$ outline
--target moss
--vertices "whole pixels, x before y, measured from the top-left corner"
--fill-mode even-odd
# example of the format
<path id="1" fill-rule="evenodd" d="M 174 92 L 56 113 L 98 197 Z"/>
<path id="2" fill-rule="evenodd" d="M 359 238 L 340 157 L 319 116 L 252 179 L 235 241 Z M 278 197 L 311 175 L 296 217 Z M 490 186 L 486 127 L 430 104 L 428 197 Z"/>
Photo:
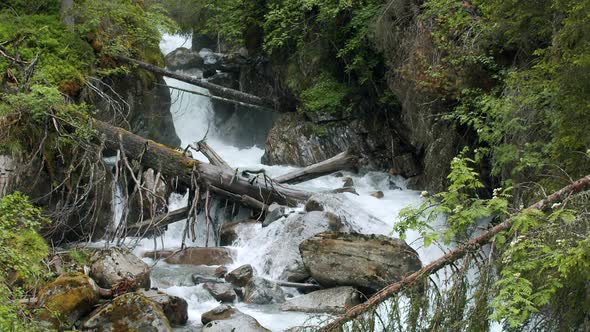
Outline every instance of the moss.
<path id="1" fill-rule="evenodd" d="M 69 273 L 61 276 L 52 282 L 46 285 L 39 293 L 39 305 L 43 308 L 38 312 L 38 317 L 42 320 L 50 322 L 56 329 L 63 328 L 68 328 L 82 315 L 88 312 L 92 309 L 93 305 L 97 303 L 99 298 L 98 288 L 95 284 L 89 277 L 82 273 Z"/>

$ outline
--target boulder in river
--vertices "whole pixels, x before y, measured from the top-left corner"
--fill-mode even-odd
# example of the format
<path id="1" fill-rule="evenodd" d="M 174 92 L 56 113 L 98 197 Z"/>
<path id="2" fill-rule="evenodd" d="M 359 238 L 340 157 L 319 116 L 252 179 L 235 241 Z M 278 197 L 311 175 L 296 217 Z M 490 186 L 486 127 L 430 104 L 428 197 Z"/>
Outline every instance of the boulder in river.
<path id="1" fill-rule="evenodd" d="M 321 285 L 325 287 L 346 286 L 354 286 L 368 293 L 373 293 L 390 284 L 399 281 L 405 276 L 421 269 L 421 262 L 416 251 L 409 246 L 402 240 L 379 235 L 368 235 L 353 233 L 326 232 L 314 236 L 301 243 L 300 250 L 305 266 L 313 278 Z"/>
<path id="2" fill-rule="evenodd" d="M 191 247 L 178 251 L 171 250 L 151 251 L 144 253 L 144 257 L 149 257 L 155 259 L 164 258 L 164 261 L 169 264 L 210 265 L 208 266 L 217 265 L 233 264 L 233 252 L 231 249 L 223 247 Z"/>
<path id="3" fill-rule="evenodd" d="M 51 323 L 54 328 L 59 330 L 71 328 L 76 321 L 84 315 L 90 312 L 95 304 L 100 300 L 99 289 L 95 282 L 86 275 L 81 273 L 62 274 L 55 280 L 44 286 L 39 292 L 37 306 L 42 309 L 39 314 L 40 319 Z"/>
<path id="4" fill-rule="evenodd" d="M 247 264 L 239 267 L 225 275 L 225 280 L 230 283 L 238 287 L 244 287 L 250 282 L 254 275 L 254 270 L 251 265 Z"/>
<path id="5" fill-rule="evenodd" d="M 203 58 L 199 54 L 199 53 L 189 49 L 183 47 L 179 47 L 165 56 L 165 60 L 166 66 L 169 70 L 181 70 L 186 69 L 199 68 L 203 66 L 204 62 Z"/>
<path id="6" fill-rule="evenodd" d="M 208 282 L 203 284 L 203 288 L 211 294 L 215 300 L 226 303 L 231 303 L 235 301 L 237 297 L 237 295 L 233 288 L 232 284 L 222 283 L 212 283 Z"/>
<path id="7" fill-rule="evenodd" d="M 150 288 L 150 270 L 148 265 L 140 259 L 127 250 L 116 247 L 107 249 L 99 250 L 92 255 L 90 259 L 90 275 L 97 283 L 101 287 L 110 289 L 115 284 L 125 279 L 131 279 L 138 288 Z"/>
<path id="8" fill-rule="evenodd" d="M 358 291 L 352 287 L 343 286 L 333 288 L 315 291 L 301 296 L 290 299 L 281 306 L 281 310 L 288 311 L 296 311 L 314 313 L 329 313 L 340 314 L 344 313 L 347 309 L 360 303 L 360 295 Z"/>
<path id="9" fill-rule="evenodd" d="M 171 332 L 172 330 L 168 319 L 158 304 L 150 300 L 140 293 L 127 293 L 116 298 L 110 303 L 96 310 L 83 324 L 83 329 L 98 332 L 134 331 L 151 332 Z"/>
<path id="10" fill-rule="evenodd" d="M 253 304 L 260 304 L 283 303 L 285 300 L 285 295 L 283 291 L 280 286 L 273 282 L 263 278 L 258 277 L 254 277 L 244 288 L 244 295 L 243 302 Z"/>
<path id="11" fill-rule="evenodd" d="M 175 296 L 166 294 L 166 293 L 152 289 L 150 290 L 141 290 L 137 292 L 141 294 L 153 302 L 159 305 L 162 310 L 172 325 L 183 325 L 187 322 L 188 318 L 188 305 L 187 301 L 182 298 Z"/>
<path id="12" fill-rule="evenodd" d="M 255 318 L 251 317 L 228 305 L 222 305 L 202 314 L 201 320 L 204 325 L 202 332 L 226 332 L 230 331 L 251 332 L 266 332 L 270 331 L 262 326 Z"/>

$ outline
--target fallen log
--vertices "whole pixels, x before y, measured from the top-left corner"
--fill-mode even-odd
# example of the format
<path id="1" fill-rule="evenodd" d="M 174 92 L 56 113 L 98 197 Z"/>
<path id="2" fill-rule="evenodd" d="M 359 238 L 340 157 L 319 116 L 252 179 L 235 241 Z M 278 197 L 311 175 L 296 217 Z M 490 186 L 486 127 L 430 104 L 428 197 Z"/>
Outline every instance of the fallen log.
<path id="1" fill-rule="evenodd" d="M 302 290 L 311 291 L 318 290 L 322 288 L 320 285 L 315 284 L 299 283 L 283 281 L 271 281 L 274 283 L 282 287 L 293 288 L 301 289 Z"/>
<path id="2" fill-rule="evenodd" d="M 344 315 L 337 318 L 328 324 L 323 326 L 319 331 L 324 332 L 336 331 L 349 321 L 361 315 L 384 301 L 395 294 L 399 293 L 403 289 L 424 277 L 432 274 L 463 257 L 468 253 L 479 249 L 486 244 L 497 234 L 510 229 L 513 225 L 512 218 L 510 218 L 491 229 L 448 253 L 398 282 L 389 285 L 374 295 L 365 302 L 349 309 Z M 590 188 L 590 175 L 588 175 L 530 206 L 523 211 L 532 210 L 543 210 L 550 204 L 560 201 L 565 197 L 585 190 Z"/>
<path id="3" fill-rule="evenodd" d="M 209 93 L 202 93 L 195 91 L 167 85 L 162 84 L 162 86 L 166 86 L 170 89 L 177 90 L 183 92 L 202 96 L 207 97 L 211 99 L 234 104 L 254 109 L 264 111 L 273 111 L 271 108 L 250 104 L 243 102 L 225 98 L 213 95 Z"/>
<path id="4" fill-rule="evenodd" d="M 106 148 L 116 150 L 123 146 L 126 157 L 137 160 L 144 166 L 160 172 L 164 175 L 177 178 L 180 183 L 191 188 L 194 177 L 199 184 L 215 187 L 236 195 L 246 195 L 267 205 L 275 202 L 279 204 L 293 206 L 310 197 L 311 193 L 274 182 L 263 174 L 259 174 L 255 176 L 202 162 L 187 157 L 182 153 L 158 143 L 141 137 L 123 129 L 92 118 L 87 118 L 94 128 L 102 135 Z"/>
<path id="5" fill-rule="evenodd" d="M 229 168 L 232 169 L 232 167 L 218 154 L 203 140 L 200 141 L 196 143 L 196 149 L 197 151 L 202 153 L 209 161 L 212 165 Z"/>
<path id="6" fill-rule="evenodd" d="M 115 59 L 120 62 L 132 64 L 136 65 L 141 68 L 157 74 L 172 78 L 197 86 L 207 89 L 213 94 L 228 99 L 230 99 L 249 104 L 270 109 L 273 109 L 273 103 L 260 97 L 211 83 L 205 80 L 196 78 L 186 75 L 180 74 L 164 69 L 157 66 L 133 59 L 116 55 Z"/>
<path id="7" fill-rule="evenodd" d="M 333 157 L 321 162 L 305 167 L 305 168 L 288 173 L 275 178 L 274 180 L 279 183 L 295 184 L 313 179 L 325 175 L 339 171 L 354 168 L 357 164 L 358 158 L 354 153 L 349 150 L 347 150 Z"/>
<path id="8" fill-rule="evenodd" d="M 155 217 L 127 227 L 127 232 L 134 231 L 141 232 L 142 230 L 146 230 L 150 228 L 163 227 L 176 222 L 188 218 L 188 207 L 184 207 L 170 212 L 166 214 L 160 215 Z"/>
<path id="9" fill-rule="evenodd" d="M 253 208 L 260 211 L 264 211 L 264 212 L 268 211 L 269 206 L 266 204 L 247 195 L 238 195 L 216 187 L 214 186 L 210 186 L 211 192 L 215 193 L 220 194 L 229 198 L 232 200 L 239 202 L 246 206 Z"/>

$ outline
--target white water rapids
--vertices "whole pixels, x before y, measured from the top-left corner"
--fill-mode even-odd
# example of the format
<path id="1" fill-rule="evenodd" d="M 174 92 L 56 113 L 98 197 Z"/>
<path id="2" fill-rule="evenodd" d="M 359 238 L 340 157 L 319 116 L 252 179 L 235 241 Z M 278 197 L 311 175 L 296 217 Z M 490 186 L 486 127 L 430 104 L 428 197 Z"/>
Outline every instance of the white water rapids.
<path id="1" fill-rule="evenodd" d="M 171 110 L 176 131 L 184 147 L 202 139 L 207 131 L 207 143 L 224 159 L 233 167 L 264 168 L 271 177 L 286 173 L 296 168 L 286 166 L 263 166 L 260 161 L 264 150 L 256 146 L 241 149 L 224 142 L 218 128 L 214 127 L 212 104 L 207 97 L 186 93 L 171 89 L 172 103 Z M 390 189 L 387 173 L 371 172 L 364 174 L 354 174 L 345 172 L 345 176 L 349 176 L 353 178 L 355 188 L 359 195 L 344 193 L 354 204 L 354 210 L 358 211 L 359 216 L 369 214 L 385 222 L 379 225 L 367 222 L 360 224 L 362 233 L 397 236 L 391 232 L 399 212 L 404 206 L 420 203 L 420 192 L 406 189 L 404 178 L 395 179 L 396 185 L 403 189 Z M 170 294 L 184 298 L 189 303 L 189 327 L 180 330 L 192 330 L 190 326 L 195 327 L 200 326 L 201 314 L 219 305 L 200 285 L 195 285 L 190 282 L 191 272 L 189 267 L 169 265 L 160 261 L 155 264 L 152 274 L 152 285 Z M 317 319 L 308 314 L 278 311 L 278 305 L 249 305 L 238 303 L 236 308 L 254 317 L 265 327 L 273 331 L 281 331 L 293 327 L 309 324 L 311 319 Z M 274 241 L 271 235 L 265 234 L 260 226 L 254 234 L 239 236 L 249 238 L 239 242 L 235 248 L 237 252 L 236 262 L 230 268 L 250 263 L 260 272 L 265 260 L 274 253 L 267 252 L 268 244 Z M 182 221 L 169 226 L 162 239 L 156 240 L 159 248 L 180 248 L 185 222 Z M 408 233 L 406 240 L 419 254 L 424 265 L 441 256 L 442 251 L 434 246 L 425 249 L 421 247 L 422 242 L 415 233 Z M 325 176 L 297 185 L 311 191 L 329 190 L 342 187 L 342 179 L 334 176 Z M 165 36 L 161 44 L 162 51 L 166 54 L 181 46 L 190 48 L 190 39 L 177 36 Z M 167 77 L 166 82 L 169 86 L 206 93 L 207 91 Z M 140 256 L 142 252 L 154 249 L 154 240 L 146 239 L 140 241 L 134 252 Z M 186 206 L 188 198 L 181 195 L 174 195 L 170 200 L 171 210 Z M 381 200 L 371 196 L 370 193 L 378 190 L 385 194 Z M 197 239 L 196 244 L 187 239 L 187 246 L 203 246 L 202 239 Z M 204 156 L 197 154 L 193 156 L 199 160 L 208 161 Z M 265 277 L 276 279 L 271 270 Z M 149 263 L 155 263 L 148 259 L 144 259 Z M 280 257 L 273 258 L 280 262 Z"/>

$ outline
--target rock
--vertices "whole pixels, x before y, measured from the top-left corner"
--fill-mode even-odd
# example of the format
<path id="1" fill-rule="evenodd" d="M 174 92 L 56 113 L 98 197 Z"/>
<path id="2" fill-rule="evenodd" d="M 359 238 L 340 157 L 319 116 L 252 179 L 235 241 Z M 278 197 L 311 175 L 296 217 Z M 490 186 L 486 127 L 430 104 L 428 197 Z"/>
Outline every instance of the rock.
<path id="1" fill-rule="evenodd" d="M 417 253 L 402 240 L 379 235 L 367 235 L 351 233 L 325 232 L 317 235 L 302 242 L 300 246 L 300 250 L 305 266 L 313 278 L 324 287 L 347 286 L 354 286 L 368 293 L 373 293 L 390 284 L 399 281 L 405 276 L 421 269 L 421 263 Z"/>
<path id="2" fill-rule="evenodd" d="M 384 197 L 384 193 L 381 191 L 377 191 L 370 193 L 370 195 L 376 198 L 380 199 Z"/>
<path id="3" fill-rule="evenodd" d="M 290 299 L 288 301 L 281 305 L 281 310 L 288 311 L 296 311 L 314 313 L 326 313 L 343 314 L 347 309 L 360 303 L 361 303 L 359 292 L 352 287 L 343 286 L 322 290 L 315 291 L 301 296 Z"/>
<path id="4" fill-rule="evenodd" d="M 92 255 L 90 259 L 90 275 L 97 283 L 101 287 L 109 289 L 118 282 L 127 279 L 133 280 L 136 286 L 140 288 L 150 288 L 150 270 L 147 264 L 127 250 L 116 247 L 107 249 L 99 250 Z"/>
<path id="5" fill-rule="evenodd" d="M 95 311 L 83 324 L 83 329 L 99 332 L 137 331 L 148 332 L 171 332 L 172 329 L 166 316 L 158 304 L 150 300 L 140 293 L 127 293 L 116 298 L 110 303 Z"/>
<path id="6" fill-rule="evenodd" d="M 396 173 L 390 175 L 400 175 L 407 178 L 416 176 L 420 174 L 421 172 L 420 166 L 416 159 L 412 153 L 406 153 L 404 154 L 398 155 L 393 158 L 393 167 L 389 170 Z"/>
<path id="7" fill-rule="evenodd" d="M 171 269 L 170 267 L 155 265 L 157 266 L 152 267 L 151 273 L 152 281 L 152 287 L 165 288 L 174 286 L 189 287 L 195 285 L 194 278 L 199 277 L 206 278 L 212 280 L 218 280 L 215 276 L 215 271 L 216 267 L 203 265 L 198 266 L 186 265 L 178 265 Z M 199 282 L 200 283 L 205 282 L 210 280 Z"/>
<path id="8" fill-rule="evenodd" d="M 203 288 L 205 289 L 218 301 L 231 303 L 235 301 L 237 297 L 237 295 L 234 290 L 232 285 L 224 283 L 204 283 Z"/>
<path id="9" fill-rule="evenodd" d="M 238 221 L 234 222 L 224 223 L 221 228 L 219 238 L 220 236 L 220 246 L 228 246 L 233 244 L 238 238 L 238 234 L 245 228 L 249 227 L 253 225 L 259 224 L 259 222 L 255 220 L 247 220 L 243 221 Z"/>
<path id="10" fill-rule="evenodd" d="M 249 332 L 265 332 L 271 331 L 261 326 L 259 322 L 254 318 L 241 312 L 238 310 L 228 305 L 222 305 L 215 308 L 210 311 L 203 313 L 201 320 L 204 325 L 202 332 L 228 332 L 232 331 Z"/>
<path id="11" fill-rule="evenodd" d="M 225 280 L 220 278 L 214 277 L 209 277 L 196 274 L 192 274 L 192 280 L 195 285 L 209 283 L 225 283 Z"/>
<path id="12" fill-rule="evenodd" d="M 188 305 L 187 301 L 182 298 L 175 296 L 169 295 L 163 292 L 158 291 L 153 289 L 151 290 L 141 290 L 137 292 L 144 296 L 148 299 L 158 304 L 172 325 L 183 325 L 187 322 L 188 318 Z"/>
<path id="13" fill-rule="evenodd" d="M 149 251 L 144 253 L 144 257 L 147 257 L 155 259 L 164 258 L 165 263 L 174 264 L 208 265 L 224 265 L 233 263 L 233 257 L 232 259 L 233 252 L 232 250 L 224 247 L 191 247 L 178 251 L 173 250 Z"/>
<path id="14" fill-rule="evenodd" d="M 180 47 L 166 55 L 165 58 L 166 67 L 170 70 L 181 70 L 185 69 L 198 68 L 202 67 L 204 63 L 204 59 L 199 55 L 199 53 L 183 47 Z"/>
<path id="15" fill-rule="evenodd" d="M 99 289 L 94 281 L 84 274 L 79 273 L 60 275 L 57 279 L 44 286 L 39 292 L 37 306 L 40 308 L 39 319 L 50 322 L 54 328 L 59 330 L 70 329 L 78 319 L 90 312 L 95 304 L 100 300 Z"/>
<path id="16" fill-rule="evenodd" d="M 324 209 L 322 205 L 318 202 L 313 200 L 308 200 L 306 203 L 304 208 L 306 212 L 319 211 L 324 211 Z"/>
<path id="17" fill-rule="evenodd" d="M 343 183 L 343 188 L 349 188 L 354 187 L 354 183 L 352 178 L 350 177 L 346 177 L 342 179 Z"/>
<path id="18" fill-rule="evenodd" d="M 302 241 L 316 234 L 334 229 L 334 222 L 333 215 L 326 212 L 314 211 L 302 214 L 291 214 L 274 222 L 267 227 L 258 229 L 247 239 L 241 240 L 245 246 L 256 248 L 254 254 L 253 261 L 260 262 L 259 268 L 261 273 L 269 275 L 271 279 L 298 282 L 304 281 L 309 275 L 304 266 L 298 248 Z M 342 225 L 337 231 L 351 231 L 356 230 L 346 220 L 342 220 Z M 342 202 L 353 203 L 346 199 Z"/>
<path id="19" fill-rule="evenodd" d="M 219 278 L 224 278 L 225 276 L 228 272 L 228 268 L 224 266 L 220 266 L 216 268 L 214 274 L 215 272 L 215 276 Z"/>
<path id="20" fill-rule="evenodd" d="M 269 225 L 273 222 L 283 217 L 287 214 L 287 207 L 274 203 L 272 203 L 269 207 L 266 215 L 264 220 L 262 224 L 263 227 L 267 227 Z"/>
<path id="21" fill-rule="evenodd" d="M 243 287 L 247 285 L 254 276 L 254 271 L 252 266 L 250 264 L 241 266 L 234 270 L 226 274 L 225 279 L 228 282 L 238 287 Z"/>
<path id="22" fill-rule="evenodd" d="M 285 300 L 285 295 L 282 289 L 276 284 L 270 281 L 263 278 L 255 277 L 244 287 L 244 297 L 243 302 L 253 304 L 260 304 L 283 303 Z"/>
<path id="23" fill-rule="evenodd" d="M 11 156 L 7 155 L 0 155 L 0 197 L 4 197 L 8 193 L 11 186 L 11 182 L 13 181 L 13 174 L 16 169 L 16 162 Z"/>

